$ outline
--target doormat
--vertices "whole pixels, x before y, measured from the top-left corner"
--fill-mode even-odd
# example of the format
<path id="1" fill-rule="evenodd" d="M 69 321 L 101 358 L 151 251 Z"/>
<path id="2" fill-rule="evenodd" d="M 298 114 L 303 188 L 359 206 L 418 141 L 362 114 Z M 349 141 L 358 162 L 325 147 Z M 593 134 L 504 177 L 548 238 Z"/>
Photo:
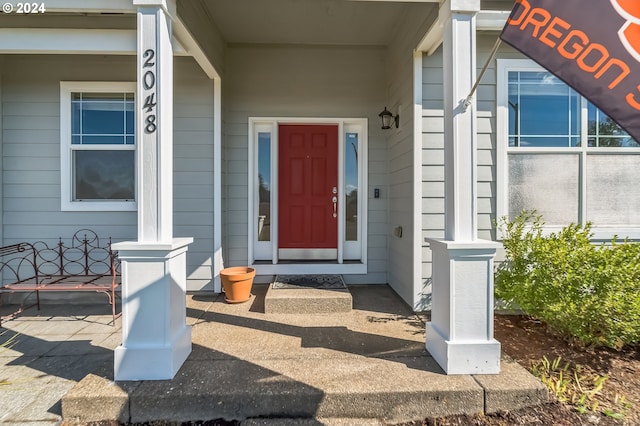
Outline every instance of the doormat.
<path id="1" fill-rule="evenodd" d="M 277 275 L 272 285 L 272 289 L 302 289 L 306 288 L 325 289 L 346 289 L 346 286 L 341 275 L 329 275 L 311 274 L 309 275 Z"/>

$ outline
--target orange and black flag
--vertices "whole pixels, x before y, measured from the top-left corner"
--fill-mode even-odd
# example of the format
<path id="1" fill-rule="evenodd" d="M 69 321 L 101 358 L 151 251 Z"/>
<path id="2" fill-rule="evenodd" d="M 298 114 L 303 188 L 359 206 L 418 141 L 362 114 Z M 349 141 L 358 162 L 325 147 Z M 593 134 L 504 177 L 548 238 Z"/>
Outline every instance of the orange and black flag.
<path id="1" fill-rule="evenodd" d="M 636 140 L 640 142 L 640 0 L 517 0 L 500 37 L 504 41 L 535 61 L 580 93 L 614 120 Z"/>

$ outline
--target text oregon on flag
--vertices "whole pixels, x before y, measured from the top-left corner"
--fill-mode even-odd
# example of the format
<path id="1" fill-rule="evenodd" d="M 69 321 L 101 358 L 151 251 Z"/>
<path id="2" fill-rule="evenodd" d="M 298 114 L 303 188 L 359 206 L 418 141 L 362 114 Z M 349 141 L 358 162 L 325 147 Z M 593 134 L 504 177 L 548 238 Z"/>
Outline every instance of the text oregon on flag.
<path id="1" fill-rule="evenodd" d="M 501 35 L 503 40 L 550 71 L 594 104 L 615 121 L 640 143 L 640 0 L 517 0 Z"/>

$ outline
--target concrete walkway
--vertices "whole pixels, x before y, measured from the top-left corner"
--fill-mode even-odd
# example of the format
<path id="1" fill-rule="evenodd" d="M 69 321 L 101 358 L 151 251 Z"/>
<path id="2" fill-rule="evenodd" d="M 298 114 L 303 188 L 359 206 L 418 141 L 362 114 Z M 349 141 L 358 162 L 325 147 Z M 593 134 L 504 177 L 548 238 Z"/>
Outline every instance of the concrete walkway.
<path id="1" fill-rule="evenodd" d="M 110 317 L 105 306 L 47 305 L 42 311 L 30 310 L 17 319 L 4 323 L 0 343 L 16 335 L 12 348 L 0 350 L 0 425 L 49 425 L 59 423 L 62 413 L 67 424 L 81 424 L 101 420 L 140 422 L 155 420 L 202 420 L 220 418 L 244 420 L 243 425 L 304 424 L 378 425 L 452 414 L 487 412 L 516 408 L 545 401 L 548 393 L 540 383 L 516 363 L 504 360 L 501 374 L 494 376 L 446 376 L 424 349 L 424 317 L 413 314 L 388 286 L 351 286 L 354 309 L 349 313 L 322 315 L 264 314 L 265 286 L 255 286 L 252 301 L 238 305 L 225 304 L 222 296 L 188 296 L 188 321 L 193 327 L 193 352 L 173 381 L 113 382 L 113 350 L 120 342 L 119 320 L 116 328 L 109 325 Z"/>

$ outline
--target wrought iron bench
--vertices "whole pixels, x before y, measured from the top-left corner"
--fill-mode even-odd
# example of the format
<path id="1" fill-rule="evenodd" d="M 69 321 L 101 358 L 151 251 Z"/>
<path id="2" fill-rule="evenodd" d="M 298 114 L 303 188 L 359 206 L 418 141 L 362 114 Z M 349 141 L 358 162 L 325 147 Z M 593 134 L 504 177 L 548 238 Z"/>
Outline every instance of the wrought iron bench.
<path id="1" fill-rule="evenodd" d="M 17 311 L 0 318 L 0 322 L 13 317 L 28 308 L 36 306 L 40 309 L 40 292 L 82 292 L 91 291 L 106 294 L 112 311 L 113 325 L 116 318 L 116 290 L 120 283 L 120 265 L 116 252 L 111 250 L 111 238 L 103 245 L 96 233 L 88 229 L 81 229 L 74 234 L 69 244 L 65 244 L 61 237 L 54 248 L 41 241 L 33 243 L 23 242 L 0 248 L 0 273 L 3 281 L 0 287 L 0 296 L 4 293 L 27 292 L 36 294 L 36 302 L 26 307 L 26 301 L 30 295 L 25 298 Z"/>

